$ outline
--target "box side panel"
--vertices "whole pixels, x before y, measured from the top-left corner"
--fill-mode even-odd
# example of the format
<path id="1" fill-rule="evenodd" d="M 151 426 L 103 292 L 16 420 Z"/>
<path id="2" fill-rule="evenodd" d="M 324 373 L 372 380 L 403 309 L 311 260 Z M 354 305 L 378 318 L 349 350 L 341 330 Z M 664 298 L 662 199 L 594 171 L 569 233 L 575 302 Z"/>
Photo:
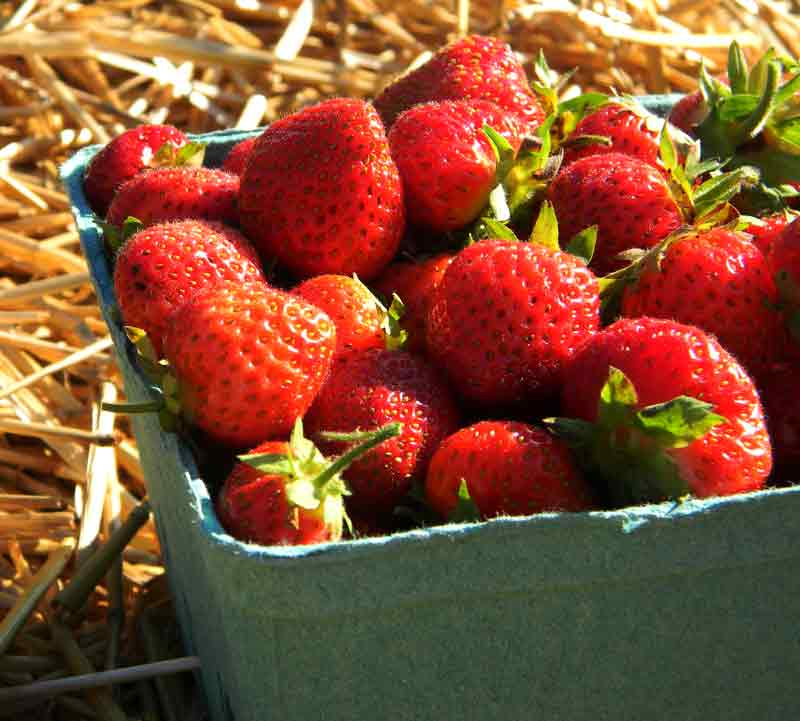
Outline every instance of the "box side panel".
<path id="1" fill-rule="evenodd" d="M 234 710 L 236 721 L 478 721 L 531 718 L 540 721 L 632 721 L 672 718 L 688 721 L 781 721 L 797 717 L 796 670 L 800 661 L 800 635 L 788 620 L 800 613 L 798 563 L 775 562 L 702 574 L 675 575 L 606 584 L 593 584 L 521 594 L 456 597 L 448 601 L 354 615 L 278 620 L 273 648 L 249 649 L 266 629 L 256 614 L 240 617 L 235 632 L 243 655 L 240 682 L 250 693 L 236 696 Z"/>

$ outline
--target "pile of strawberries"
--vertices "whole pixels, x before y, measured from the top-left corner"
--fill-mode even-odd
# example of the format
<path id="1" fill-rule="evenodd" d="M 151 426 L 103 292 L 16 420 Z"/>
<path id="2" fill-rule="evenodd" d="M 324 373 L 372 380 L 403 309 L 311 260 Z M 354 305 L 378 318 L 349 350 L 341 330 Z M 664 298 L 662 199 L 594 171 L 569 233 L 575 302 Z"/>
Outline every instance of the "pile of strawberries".
<path id="1" fill-rule="evenodd" d="M 532 84 L 512 48 L 496 39 L 470 35 L 439 50 L 428 62 L 390 84 L 372 103 L 342 97 L 301 109 L 234 147 L 220 168 L 202 167 L 203 148 L 172 126 L 142 126 L 117 137 L 94 157 L 85 176 L 85 194 L 104 225 L 121 318 L 160 397 L 126 410 L 159 412 L 162 424 L 231 462 L 220 479 L 216 505 L 224 528 L 242 540 L 266 544 L 312 543 L 424 524 L 554 511 L 576 511 L 752 491 L 793 477 L 800 459 L 800 223 L 792 209 L 800 187 L 800 76 L 796 63 L 768 52 L 751 70 L 734 44 L 726 77 L 700 76 L 700 90 L 679 102 L 667 123 L 644 110 L 633 98 L 589 94 L 563 99 L 566 82 L 538 58 Z"/>

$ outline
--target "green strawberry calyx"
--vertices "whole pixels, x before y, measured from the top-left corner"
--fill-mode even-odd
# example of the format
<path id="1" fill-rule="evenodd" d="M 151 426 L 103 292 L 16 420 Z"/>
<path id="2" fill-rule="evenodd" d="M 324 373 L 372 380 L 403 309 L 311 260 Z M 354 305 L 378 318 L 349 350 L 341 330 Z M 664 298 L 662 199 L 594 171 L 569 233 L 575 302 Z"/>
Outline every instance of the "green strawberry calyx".
<path id="1" fill-rule="evenodd" d="M 528 242 L 543 245 L 553 250 L 562 250 L 559 244 L 559 233 L 557 216 L 551 202 L 546 200 L 542 204 Z M 581 259 L 587 264 L 591 261 L 597 240 L 598 225 L 593 225 L 581 231 L 574 236 L 563 246 L 563 250 Z"/>
<path id="2" fill-rule="evenodd" d="M 712 428 L 728 420 L 713 411 L 711 404 L 683 395 L 656 404 L 640 407 L 636 390 L 630 380 L 621 370 L 610 365 L 607 379 L 600 393 L 595 422 L 569 418 L 548 418 L 543 421 L 550 431 L 567 442 L 573 450 L 579 463 L 587 473 L 601 479 L 612 499 L 621 505 L 681 499 L 691 492 L 688 480 L 682 476 L 679 463 L 672 451 L 685 448 L 706 435 Z"/>
<path id="3" fill-rule="evenodd" d="M 144 228 L 144 224 L 139 219 L 132 216 L 128 216 L 120 227 L 116 225 L 102 221 L 99 224 L 103 232 L 103 236 L 107 250 L 113 259 L 128 239 Z"/>
<path id="4" fill-rule="evenodd" d="M 317 448 L 313 442 L 304 436 L 302 420 L 298 418 L 294 425 L 285 454 L 263 453 L 240 455 L 238 459 L 266 475 L 276 475 L 285 478 L 285 495 L 290 506 L 313 511 L 321 508 L 324 522 L 333 540 L 341 539 L 344 522 L 352 533 L 352 527 L 344 505 L 344 497 L 351 494 L 341 475 L 353 462 L 388 439 L 398 436 L 402 431 L 402 424 L 397 422 L 388 424 L 375 431 L 350 434 L 325 434 L 336 436 L 336 440 L 355 442 L 345 453 L 333 459 L 326 458 Z"/>
<path id="5" fill-rule="evenodd" d="M 793 59 L 780 57 L 770 48 L 750 70 L 741 47 L 734 41 L 728 49 L 728 86 L 711 78 L 705 67 L 701 66 L 699 84 L 708 113 L 694 130 L 701 143 L 704 158 L 730 158 L 730 166 L 750 165 L 758 169 L 764 185 L 763 192 L 787 184 L 800 177 L 800 73 L 800 65 Z M 767 207 L 775 209 L 782 195 L 771 193 Z"/>
<path id="6" fill-rule="evenodd" d="M 466 479 L 461 477 L 457 491 L 456 503 L 448 515 L 446 520 L 450 523 L 465 523 L 479 521 L 481 517 L 479 509 L 471 497 L 468 487 Z"/>
<path id="7" fill-rule="evenodd" d="M 156 151 L 147 167 L 202 166 L 207 145 L 207 143 L 199 141 L 191 141 L 181 146 L 177 146 L 170 141 L 167 141 Z"/>
<path id="8" fill-rule="evenodd" d="M 400 350 L 406 346 L 408 339 L 408 332 L 402 327 L 402 318 L 405 313 L 405 306 L 398 293 L 393 293 L 388 306 L 360 280 L 354 272 L 353 279 L 369 296 L 377 308 L 380 319 L 380 326 L 384 334 L 385 346 L 386 350 Z"/>
<path id="9" fill-rule="evenodd" d="M 103 403 L 101 408 L 114 413 L 127 414 L 158 413 L 160 425 L 166 432 L 177 432 L 183 430 L 179 385 L 166 359 L 159 359 L 147 334 L 143 329 L 132 326 L 125 326 L 124 329 L 127 337 L 134 346 L 139 364 L 144 374 L 151 383 L 151 389 L 157 397 L 149 401 L 122 403 Z"/>

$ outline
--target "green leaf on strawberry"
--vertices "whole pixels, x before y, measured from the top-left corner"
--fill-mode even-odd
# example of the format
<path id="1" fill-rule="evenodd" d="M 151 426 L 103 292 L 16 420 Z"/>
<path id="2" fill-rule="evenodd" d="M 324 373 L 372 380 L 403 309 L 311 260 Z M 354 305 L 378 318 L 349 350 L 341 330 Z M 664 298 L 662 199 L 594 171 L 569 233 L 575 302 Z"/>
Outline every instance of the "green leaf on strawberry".
<path id="1" fill-rule="evenodd" d="M 543 201 L 536 221 L 528 242 L 543 245 L 554 250 L 559 250 L 559 242 L 558 221 L 552 204 L 548 201 Z"/>
<path id="2" fill-rule="evenodd" d="M 564 247 L 565 251 L 585 261 L 588 266 L 593 256 L 596 245 L 598 230 L 598 225 L 593 225 L 574 235 Z"/>
<path id="3" fill-rule="evenodd" d="M 138 219 L 132 216 L 128 216 L 121 226 L 101 221 L 99 224 L 102 230 L 106 246 L 112 259 L 130 237 L 144 228 L 144 224 Z"/>
<path id="4" fill-rule="evenodd" d="M 468 489 L 466 480 L 462 478 L 458 488 L 457 503 L 447 518 L 448 522 L 453 523 L 462 523 L 475 522 L 480 520 L 480 513 L 478 508 L 472 499 Z"/>

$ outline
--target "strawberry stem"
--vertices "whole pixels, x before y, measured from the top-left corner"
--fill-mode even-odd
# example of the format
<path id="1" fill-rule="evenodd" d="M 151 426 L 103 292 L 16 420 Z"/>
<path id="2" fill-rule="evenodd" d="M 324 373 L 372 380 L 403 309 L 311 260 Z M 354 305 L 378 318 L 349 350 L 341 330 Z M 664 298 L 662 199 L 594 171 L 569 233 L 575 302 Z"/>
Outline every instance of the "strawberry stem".
<path id="1" fill-rule="evenodd" d="M 165 406 L 163 400 L 156 400 L 137 403 L 116 403 L 102 402 L 102 410 L 108 411 L 113 413 L 128 414 L 134 414 L 158 412 Z"/>
<path id="2" fill-rule="evenodd" d="M 358 445 L 352 448 L 340 456 L 329 466 L 321 472 L 313 482 L 316 487 L 320 487 L 329 480 L 349 467 L 354 461 L 385 441 L 402 433 L 403 425 L 397 421 L 384 426 L 377 431 L 367 432 L 339 433 L 331 432 L 318 434 L 327 440 L 348 441 L 363 441 Z"/>

